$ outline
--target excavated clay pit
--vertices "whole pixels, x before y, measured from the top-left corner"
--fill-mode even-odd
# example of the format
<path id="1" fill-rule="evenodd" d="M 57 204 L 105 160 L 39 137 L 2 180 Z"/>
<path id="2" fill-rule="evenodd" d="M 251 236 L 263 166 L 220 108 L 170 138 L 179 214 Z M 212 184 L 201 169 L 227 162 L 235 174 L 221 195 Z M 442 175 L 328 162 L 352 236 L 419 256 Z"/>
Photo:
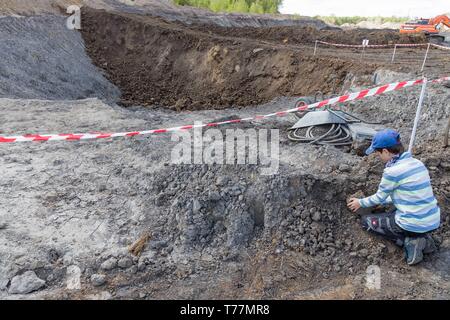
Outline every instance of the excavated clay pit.
<path id="1" fill-rule="evenodd" d="M 163 21 L 157 18 L 139 15 L 113 13 L 101 10 L 83 9 L 84 25 L 82 32 L 88 52 L 96 65 L 106 71 L 110 80 L 122 90 L 122 102 L 127 105 L 137 104 L 170 106 L 179 110 L 190 110 L 248 106 L 267 102 L 279 96 L 300 96 L 313 94 L 318 91 L 330 94 L 340 91 L 349 75 L 360 76 L 369 76 L 363 79 L 368 83 L 378 65 L 347 61 L 340 59 L 319 58 L 304 54 L 305 49 L 293 49 L 269 44 L 249 38 L 239 38 L 212 34 L 206 26 L 198 30 L 181 25 Z"/>

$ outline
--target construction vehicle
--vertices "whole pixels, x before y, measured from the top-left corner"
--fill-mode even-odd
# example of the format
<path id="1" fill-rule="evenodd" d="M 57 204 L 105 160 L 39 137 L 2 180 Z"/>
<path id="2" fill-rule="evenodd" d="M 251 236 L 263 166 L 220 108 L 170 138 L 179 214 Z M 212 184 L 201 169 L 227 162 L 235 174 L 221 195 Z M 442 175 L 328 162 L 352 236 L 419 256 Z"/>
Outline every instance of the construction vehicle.
<path id="1" fill-rule="evenodd" d="M 439 43 L 446 41 L 450 41 L 450 18 L 445 15 L 439 15 L 434 18 L 428 19 L 423 19 L 423 18 L 407 22 L 400 27 L 400 33 L 405 34 L 416 34 L 423 33 L 429 38 L 430 42 Z"/>

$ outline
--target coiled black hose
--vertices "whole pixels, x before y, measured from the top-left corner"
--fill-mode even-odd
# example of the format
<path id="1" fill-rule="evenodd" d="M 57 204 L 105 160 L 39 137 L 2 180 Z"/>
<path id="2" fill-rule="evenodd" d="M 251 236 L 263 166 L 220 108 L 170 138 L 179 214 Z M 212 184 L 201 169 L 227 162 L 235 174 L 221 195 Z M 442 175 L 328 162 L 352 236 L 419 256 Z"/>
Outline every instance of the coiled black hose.
<path id="1" fill-rule="evenodd" d="M 343 124 L 323 124 L 325 125 L 320 125 L 301 128 L 290 130 L 288 134 L 288 138 L 293 141 L 302 142 L 312 144 L 324 145 L 343 146 L 352 144 L 352 137 L 347 125 Z"/>

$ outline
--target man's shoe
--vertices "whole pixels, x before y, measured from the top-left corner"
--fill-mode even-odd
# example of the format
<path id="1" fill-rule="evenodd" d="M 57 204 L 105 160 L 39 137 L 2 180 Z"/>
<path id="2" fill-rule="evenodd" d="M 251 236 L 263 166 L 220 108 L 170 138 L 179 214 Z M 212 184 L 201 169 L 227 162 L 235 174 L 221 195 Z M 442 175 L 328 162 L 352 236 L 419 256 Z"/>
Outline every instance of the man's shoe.
<path id="1" fill-rule="evenodd" d="M 427 234 L 426 237 L 426 245 L 423 251 L 423 253 L 427 254 L 435 252 L 437 249 L 435 242 L 433 238 L 430 234 Z"/>
<path id="2" fill-rule="evenodd" d="M 426 245 L 427 241 L 425 237 L 412 238 L 406 237 L 405 242 L 404 248 L 405 248 L 407 264 L 410 265 L 414 265 L 422 261 L 423 259 L 423 251 Z"/>

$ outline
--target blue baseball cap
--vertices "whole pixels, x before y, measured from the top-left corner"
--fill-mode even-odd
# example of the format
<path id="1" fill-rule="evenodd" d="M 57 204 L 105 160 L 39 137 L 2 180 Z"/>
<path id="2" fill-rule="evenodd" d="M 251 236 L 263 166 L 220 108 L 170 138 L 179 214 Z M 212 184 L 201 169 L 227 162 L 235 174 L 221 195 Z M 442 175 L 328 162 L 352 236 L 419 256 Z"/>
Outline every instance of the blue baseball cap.
<path id="1" fill-rule="evenodd" d="M 372 140 L 371 146 L 365 151 L 366 155 L 370 155 L 371 153 L 375 152 L 375 149 L 389 148 L 397 145 L 401 143 L 400 138 L 400 134 L 398 131 L 391 129 L 385 129 L 376 133 Z"/>

